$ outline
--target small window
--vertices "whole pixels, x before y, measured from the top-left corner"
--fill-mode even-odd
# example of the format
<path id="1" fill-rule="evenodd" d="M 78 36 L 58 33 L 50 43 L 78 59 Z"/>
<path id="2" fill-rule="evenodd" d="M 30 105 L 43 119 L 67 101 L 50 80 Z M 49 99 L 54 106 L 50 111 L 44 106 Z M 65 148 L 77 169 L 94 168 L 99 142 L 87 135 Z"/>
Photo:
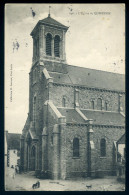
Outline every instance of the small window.
<path id="1" fill-rule="evenodd" d="M 109 103 L 105 102 L 105 109 L 107 112 L 108 108 L 108 104 Z"/>
<path id="2" fill-rule="evenodd" d="M 55 57 L 60 57 L 60 38 L 57 34 L 54 39 L 54 53 Z"/>
<path id="3" fill-rule="evenodd" d="M 36 68 L 34 71 L 34 81 L 36 81 Z"/>
<path id="4" fill-rule="evenodd" d="M 62 107 L 66 107 L 66 99 L 67 98 L 63 97 L 62 102 Z"/>
<path id="5" fill-rule="evenodd" d="M 91 109 L 94 109 L 94 101 L 91 101 Z"/>
<path id="6" fill-rule="evenodd" d="M 46 55 L 51 56 L 52 56 L 52 35 L 48 33 L 46 37 Z"/>
<path id="7" fill-rule="evenodd" d="M 34 97 L 33 102 L 33 120 L 35 126 L 36 116 L 36 97 Z"/>
<path id="8" fill-rule="evenodd" d="M 73 157 L 79 157 L 79 139 L 78 138 L 74 138 L 73 141 Z"/>
<path id="9" fill-rule="evenodd" d="M 53 146 L 53 135 L 51 135 L 51 143 Z"/>
<path id="10" fill-rule="evenodd" d="M 105 139 L 101 139 L 100 144 L 100 151 L 101 155 L 100 153 L 101 157 L 105 157 L 106 155 L 106 140 Z"/>
<path id="11" fill-rule="evenodd" d="M 39 52 L 39 38 L 37 38 L 36 43 L 36 55 L 38 58 Z"/>
<path id="12" fill-rule="evenodd" d="M 31 150 L 31 156 L 34 157 L 35 157 L 35 153 L 36 153 L 34 145 Z"/>
<path id="13" fill-rule="evenodd" d="M 98 98 L 97 103 L 98 110 L 102 110 L 102 99 L 100 98 Z"/>

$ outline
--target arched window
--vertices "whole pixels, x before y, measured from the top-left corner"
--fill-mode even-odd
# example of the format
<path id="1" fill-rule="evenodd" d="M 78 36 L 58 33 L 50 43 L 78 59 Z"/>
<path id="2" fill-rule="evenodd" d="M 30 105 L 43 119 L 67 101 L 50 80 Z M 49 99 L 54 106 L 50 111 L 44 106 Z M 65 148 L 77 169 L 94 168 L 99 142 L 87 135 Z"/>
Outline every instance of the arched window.
<path id="1" fill-rule="evenodd" d="M 34 97 L 33 102 L 33 120 L 35 126 L 36 116 L 36 97 Z"/>
<path id="2" fill-rule="evenodd" d="M 97 103 L 98 110 L 102 110 L 102 99 L 100 98 L 98 98 Z"/>
<path id="3" fill-rule="evenodd" d="M 64 96 L 62 99 L 62 107 L 66 107 L 66 98 Z"/>
<path id="4" fill-rule="evenodd" d="M 100 144 L 100 154 L 102 157 L 106 156 L 106 141 L 103 137 L 103 139 L 101 139 Z"/>
<path id="5" fill-rule="evenodd" d="M 73 157 L 79 157 L 79 139 L 78 138 L 74 138 L 73 141 Z"/>
<path id="6" fill-rule="evenodd" d="M 33 72 L 33 81 L 35 84 L 36 78 L 36 69 L 34 69 Z"/>
<path id="7" fill-rule="evenodd" d="M 54 39 L 54 53 L 55 57 L 60 57 L 60 38 L 57 34 Z"/>
<path id="8" fill-rule="evenodd" d="M 35 152 L 36 154 L 35 150 L 35 147 L 33 146 L 31 150 L 31 157 L 35 157 Z"/>
<path id="9" fill-rule="evenodd" d="M 51 56 L 52 56 L 52 36 L 49 32 L 46 37 L 46 55 Z"/>
<path id="10" fill-rule="evenodd" d="M 105 109 L 107 112 L 108 108 L 108 104 L 109 103 L 105 102 Z"/>
<path id="11" fill-rule="evenodd" d="M 39 54 L 39 38 L 37 38 L 36 43 L 36 55 L 38 58 Z"/>
<path id="12" fill-rule="evenodd" d="M 94 109 L 94 101 L 91 101 L 91 109 Z"/>

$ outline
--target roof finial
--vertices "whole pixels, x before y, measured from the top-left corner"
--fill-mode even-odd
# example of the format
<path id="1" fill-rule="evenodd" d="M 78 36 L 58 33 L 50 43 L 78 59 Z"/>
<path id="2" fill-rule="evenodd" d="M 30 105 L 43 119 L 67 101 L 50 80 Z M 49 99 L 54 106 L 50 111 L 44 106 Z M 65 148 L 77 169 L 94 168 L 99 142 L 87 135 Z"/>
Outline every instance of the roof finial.
<path id="1" fill-rule="evenodd" d="M 50 10 L 51 6 L 49 6 L 49 12 L 48 17 L 50 17 Z"/>

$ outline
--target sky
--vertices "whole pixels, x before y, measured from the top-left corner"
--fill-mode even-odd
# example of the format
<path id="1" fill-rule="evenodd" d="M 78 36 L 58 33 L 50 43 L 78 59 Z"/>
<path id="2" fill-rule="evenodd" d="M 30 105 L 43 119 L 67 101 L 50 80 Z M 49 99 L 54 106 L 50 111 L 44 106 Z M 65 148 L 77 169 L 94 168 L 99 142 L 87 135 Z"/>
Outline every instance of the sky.
<path id="1" fill-rule="evenodd" d="M 124 4 L 6 4 L 5 9 L 5 130 L 11 133 L 21 133 L 28 115 L 29 101 L 29 74 L 32 63 L 32 38 L 30 34 L 38 21 L 47 17 L 49 12 L 49 6 L 51 6 L 50 11 L 52 18 L 69 27 L 69 28 L 66 34 L 66 55 L 67 63 L 71 65 L 79 66 L 88 68 L 101 70 L 123 74 L 125 74 L 125 8 Z M 35 16 L 32 15 L 32 9 L 35 13 Z"/>

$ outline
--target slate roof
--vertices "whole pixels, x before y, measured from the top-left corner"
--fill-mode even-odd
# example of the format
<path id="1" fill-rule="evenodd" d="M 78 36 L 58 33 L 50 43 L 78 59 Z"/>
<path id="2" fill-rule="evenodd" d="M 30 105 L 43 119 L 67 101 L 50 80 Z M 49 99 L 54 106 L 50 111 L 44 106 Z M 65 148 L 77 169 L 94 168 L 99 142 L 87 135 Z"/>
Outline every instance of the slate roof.
<path id="1" fill-rule="evenodd" d="M 93 119 L 93 124 L 102 125 L 107 125 L 124 126 L 125 124 L 125 119 L 120 113 L 114 112 L 101 111 L 93 110 L 81 110 L 81 112 L 85 115 L 87 119 Z M 66 117 L 66 123 L 87 123 L 78 113 L 73 107 L 73 109 L 69 108 L 58 108 L 59 112 L 64 116 Z"/>
<path id="2" fill-rule="evenodd" d="M 48 17 L 38 21 L 43 24 L 48 24 L 54 26 L 60 27 L 63 28 L 68 29 L 68 27 L 62 24 L 49 16 Z"/>
<path id="3" fill-rule="evenodd" d="M 58 73 L 51 73 L 50 71 L 50 76 L 53 77 L 53 81 L 58 83 L 62 83 L 78 85 L 85 86 L 93 88 L 107 89 L 110 90 L 125 91 L 125 75 L 114 73 L 98 70 L 86 68 L 69 65 L 65 65 L 67 66 L 67 73 L 61 74 L 60 72 L 60 76 Z"/>
<path id="4" fill-rule="evenodd" d="M 20 150 L 20 138 L 21 134 L 10 133 L 6 133 L 7 141 L 7 147 L 10 149 L 15 149 Z"/>
<path id="5" fill-rule="evenodd" d="M 125 119 L 120 113 L 114 112 L 99 111 L 93 110 L 81 110 L 84 115 L 89 119 L 93 119 L 93 124 L 108 125 L 124 126 L 125 124 Z"/>
<path id="6" fill-rule="evenodd" d="M 87 123 L 85 121 L 78 113 L 75 109 L 63 108 L 58 108 L 59 112 L 64 116 L 66 117 L 66 122 L 69 123 Z"/>

